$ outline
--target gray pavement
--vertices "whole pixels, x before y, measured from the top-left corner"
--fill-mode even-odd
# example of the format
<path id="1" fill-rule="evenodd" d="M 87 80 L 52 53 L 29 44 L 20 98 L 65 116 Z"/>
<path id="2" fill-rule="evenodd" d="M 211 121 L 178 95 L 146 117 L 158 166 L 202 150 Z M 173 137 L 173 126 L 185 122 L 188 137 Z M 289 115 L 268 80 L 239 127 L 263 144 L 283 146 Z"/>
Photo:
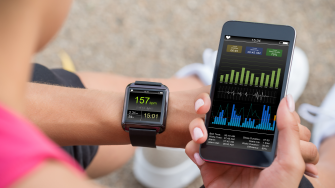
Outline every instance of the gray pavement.
<path id="1" fill-rule="evenodd" d="M 278 24 L 293 26 L 297 32 L 297 45 L 305 51 L 310 63 L 310 77 L 305 91 L 297 103 L 297 107 L 302 103 L 309 103 L 318 106 L 335 80 L 335 1 L 328 0 L 289 0 L 277 1 L 255 0 L 251 1 L 203 0 L 173 0 L 165 1 L 143 0 L 102 0 L 98 1 L 76 0 L 73 5 L 67 21 L 55 40 L 36 56 L 35 61 L 45 65 L 51 68 L 60 67 L 61 63 L 57 55 L 59 51 L 64 50 L 70 55 L 78 71 L 99 71 L 139 77 L 156 77 L 169 78 L 178 70 L 185 65 L 196 62 L 202 62 L 201 55 L 205 48 L 217 49 L 222 25 L 229 20 L 237 20 Z M 114 173 L 99 180 L 104 184 L 113 187 L 143 187 L 132 177 L 131 163 Z M 200 177 L 188 187 L 199 187 L 202 183 Z M 303 121 L 306 126 L 311 127 L 307 122 Z"/>

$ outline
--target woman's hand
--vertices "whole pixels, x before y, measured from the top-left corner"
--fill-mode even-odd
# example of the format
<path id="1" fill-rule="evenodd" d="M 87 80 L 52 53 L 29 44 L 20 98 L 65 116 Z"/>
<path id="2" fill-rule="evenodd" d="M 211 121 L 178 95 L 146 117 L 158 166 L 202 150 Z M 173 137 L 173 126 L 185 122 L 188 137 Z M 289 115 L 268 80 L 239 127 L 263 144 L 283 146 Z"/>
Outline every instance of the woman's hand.
<path id="1" fill-rule="evenodd" d="M 294 101 L 290 95 L 281 101 L 277 113 L 277 128 L 279 131 L 278 140 L 277 155 L 273 163 L 267 168 L 263 170 L 250 168 L 204 162 L 199 155 L 199 148 L 200 144 L 205 142 L 207 138 L 207 131 L 203 119 L 199 118 L 195 119 L 190 123 L 189 128 L 193 140 L 189 142 L 186 147 L 186 153 L 200 169 L 204 184 L 206 188 L 227 187 L 298 187 L 300 181 L 304 173 L 317 179 L 317 172 L 315 165 L 318 161 L 319 155 L 316 147 L 309 141 L 311 134 L 309 130 L 304 126 L 300 124 L 300 118 L 294 110 Z M 198 99 L 195 103 L 195 109 L 199 115 L 207 113 L 211 105 L 210 99 L 208 94 L 204 93 L 197 98 Z"/>

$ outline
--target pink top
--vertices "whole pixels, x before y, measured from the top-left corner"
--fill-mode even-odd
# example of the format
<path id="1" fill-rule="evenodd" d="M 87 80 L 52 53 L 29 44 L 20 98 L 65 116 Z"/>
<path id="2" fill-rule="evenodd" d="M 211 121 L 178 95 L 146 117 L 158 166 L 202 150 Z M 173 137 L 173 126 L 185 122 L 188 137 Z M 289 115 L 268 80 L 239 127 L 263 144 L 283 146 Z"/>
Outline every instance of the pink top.
<path id="1" fill-rule="evenodd" d="M 72 167 L 80 172 L 83 172 L 82 168 L 68 155 L 58 146 L 48 138 L 36 127 L 23 118 L 11 112 L 0 105 L 0 188 L 7 187 L 11 185 L 30 172 L 45 160 L 50 159 L 55 159 L 63 162 Z"/>

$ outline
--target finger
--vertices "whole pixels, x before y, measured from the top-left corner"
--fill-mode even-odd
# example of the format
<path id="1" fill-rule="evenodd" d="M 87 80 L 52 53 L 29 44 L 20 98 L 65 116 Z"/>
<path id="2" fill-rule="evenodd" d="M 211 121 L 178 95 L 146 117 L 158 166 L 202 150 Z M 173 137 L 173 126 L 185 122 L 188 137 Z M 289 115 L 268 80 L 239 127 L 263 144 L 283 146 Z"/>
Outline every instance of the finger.
<path id="1" fill-rule="evenodd" d="M 318 171 L 317 167 L 313 164 L 307 163 L 305 167 L 305 173 L 303 173 L 309 176 L 314 178 L 318 178 Z"/>
<path id="2" fill-rule="evenodd" d="M 203 161 L 199 154 L 199 151 L 200 145 L 194 142 L 195 141 L 191 141 L 186 145 L 185 150 L 185 151 L 189 158 L 197 165 L 198 165 L 198 167 L 202 166 L 205 162 L 206 161 Z"/>
<path id="3" fill-rule="evenodd" d="M 205 126 L 204 122 L 201 118 L 197 118 L 192 121 L 191 122 L 189 126 L 189 130 L 193 141 L 199 144 L 204 143 L 207 139 L 207 130 Z"/>
<path id="4" fill-rule="evenodd" d="M 295 112 L 294 110 L 293 115 L 296 121 L 297 121 L 300 125 L 301 121 L 300 117 L 296 111 Z"/>
<path id="5" fill-rule="evenodd" d="M 211 105 L 211 101 L 208 93 L 201 93 L 201 94 L 197 96 L 195 103 L 195 110 L 197 114 L 206 114 L 209 110 Z"/>
<path id="6" fill-rule="evenodd" d="M 319 160 L 319 154 L 317 148 L 313 143 L 300 140 L 300 146 L 301 154 L 305 162 L 308 163 L 317 164 Z"/>
<path id="7" fill-rule="evenodd" d="M 301 124 L 300 116 L 298 115 L 296 111 L 295 111 L 292 113 L 296 121 L 298 122 L 299 126 L 300 139 L 305 141 L 309 141 L 311 137 L 311 133 L 309 129 L 306 127 L 302 125 Z"/>
<path id="8" fill-rule="evenodd" d="M 282 166 L 287 168 L 288 171 L 295 170 L 299 170 L 303 172 L 304 168 L 304 162 L 300 150 L 300 142 L 299 127 L 297 122 L 292 112 L 294 111 L 295 105 L 292 97 L 293 96 L 289 95 L 283 99 L 280 103 L 277 112 L 278 117 L 277 120 L 277 127 L 279 132 L 278 137 L 278 144 L 277 157 L 276 159 L 280 161 Z"/>
<path id="9" fill-rule="evenodd" d="M 300 139 L 304 141 L 308 141 L 306 142 L 310 141 L 311 136 L 311 132 L 308 128 L 303 125 L 302 126 L 299 122 L 298 127 L 299 125 L 299 131 Z"/>

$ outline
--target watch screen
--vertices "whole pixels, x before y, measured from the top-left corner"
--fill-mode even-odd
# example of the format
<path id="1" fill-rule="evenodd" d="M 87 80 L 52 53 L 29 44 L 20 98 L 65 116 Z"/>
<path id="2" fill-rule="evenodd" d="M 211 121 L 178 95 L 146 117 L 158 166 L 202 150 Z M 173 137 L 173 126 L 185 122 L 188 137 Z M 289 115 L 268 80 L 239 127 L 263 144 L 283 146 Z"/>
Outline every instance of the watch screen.
<path id="1" fill-rule="evenodd" d="M 286 63 L 289 45 L 288 41 L 271 40 L 229 36 L 225 36 L 224 43 L 217 76 L 211 113 L 208 129 L 209 133 L 207 143 L 209 145 L 244 149 L 266 151 L 270 152 L 272 148 L 276 124 L 276 113 L 280 100 L 283 83 L 283 76 L 285 72 Z"/>
<path id="2" fill-rule="evenodd" d="M 130 89 L 129 94 L 128 106 L 127 113 L 127 120 L 142 121 L 160 122 L 161 112 L 162 103 L 163 97 L 163 91 L 150 91 L 144 90 Z"/>

